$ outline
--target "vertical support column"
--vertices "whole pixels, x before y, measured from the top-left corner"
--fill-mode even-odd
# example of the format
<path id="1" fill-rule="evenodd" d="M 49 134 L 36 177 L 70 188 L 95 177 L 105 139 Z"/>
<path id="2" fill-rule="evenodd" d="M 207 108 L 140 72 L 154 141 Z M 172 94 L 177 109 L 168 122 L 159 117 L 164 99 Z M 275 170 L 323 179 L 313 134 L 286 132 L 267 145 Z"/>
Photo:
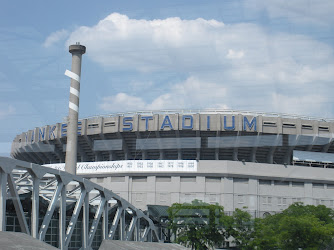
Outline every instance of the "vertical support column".
<path id="1" fill-rule="evenodd" d="M 32 237 L 36 238 L 37 239 L 39 238 L 38 234 L 39 218 L 39 189 L 40 179 L 37 177 L 33 175 L 33 183 L 32 198 L 32 202 L 31 221 L 31 231 Z"/>
<path id="2" fill-rule="evenodd" d="M 152 242 L 152 230 L 153 229 L 149 228 L 148 237 L 147 235 L 147 240 L 148 242 Z"/>
<path id="3" fill-rule="evenodd" d="M 108 201 L 107 199 L 104 205 L 103 216 L 102 226 L 102 230 L 103 238 L 101 239 L 107 239 L 108 237 L 108 231 L 109 233 L 108 226 L 108 212 L 109 206 Z"/>
<path id="4" fill-rule="evenodd" d="M 89 194 L 87 193 L 84 199 L 83 216 L 83 230 L 82 235 L 83 233 L 82 242 L 82 249 L 88 249 L 88 242 L 89 224 Z"/>
<path id="5" fill-rule="evenodd" d="M 120 221 L 120 240 L 125 240 L 126 235 L 125 226 L 125 216 L 126 210 L 124 210 L 126 209 L 122 210 Z"/>
<path id="6" fill-rule="evenodd" d="M 66 249 L 65 239 L 66 221 L 66 188 L 63 188 L 61 192 L 60 201 L 60 205 L 59 224 L 59 248 L 63 250 Z"/>
<path id="7" fill-rule="evenodd" d="M 6 190 L 7 180 L 7 173 L 3 172 L 5 171 L 0 170 L 0 231 L 6 231 L 6 204 L 7 194 Z"/>
<path id="8" fill-rule="evenodd" d="M 136 222 L 136 240 L 134 241 L 140 241 L 140 217 L 139 217 Z"/>
<path id="9" fill-rule="evenodd" d="M 219 155 L 220 143 L 220 139 L 219 141 L 220 137 L 220 131 L 216 131 L 216 141 L 215 145 L 216 143 L 215 148 L 215 160 L 219 160 Z"/>
<path id="10" fill-rule="evenodd" d="M 72 67 L 71 71 L 66 71 L 65 74 L 71 78 L 71 82 L 69 104 L 69 113 L 67 127 L 67 144 L 66 149 L 65 170 L 71 174 L 76 175 L 77 151 L 77 144 L 78 122 L 79 102 L 80 86 L 81 64 L 82 54 L 84 54 L 86 50 L 86 47 L 81 45 L 78 43 L 75 45 L 69 45 L 69 51 L 72 55 Z"/>

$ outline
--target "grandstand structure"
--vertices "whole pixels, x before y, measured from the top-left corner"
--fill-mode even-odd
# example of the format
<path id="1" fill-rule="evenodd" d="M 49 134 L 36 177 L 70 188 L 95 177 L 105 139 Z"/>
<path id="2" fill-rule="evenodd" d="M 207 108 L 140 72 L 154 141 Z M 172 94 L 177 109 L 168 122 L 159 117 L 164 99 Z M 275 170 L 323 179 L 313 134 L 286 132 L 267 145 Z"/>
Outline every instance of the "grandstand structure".
<path id="1" fill-rule="evenodd" d="M 210 203 L 218 203 L 224 206 L 226 212 L 232 212 L 236 208 L 246 207 L 251 212 L 258 216 L 283 210 L 291 203 L 299 201 L 308 204 L 322 204 L 334 208 L 334 179 L 330 177 L 334 172 L 334 146 L 333 142 L 334 120 L 273 113 L 219 110 L 171 110 L 167 111 L 146 111 L 99 116 L 78 120 L 78 135 L 77 174 L 111 190 L 140 209 L 146 210 L 148 205 L 160 205 L 169 206 L 175 202 L 182 203 L 198 199 Z M 66 147 L 67 125 L 66 122 L 32 129 L 16 136 L 12 145 L 11 156 L 16 159 L 27 161 L 62 170 L 64 166 Z"/>

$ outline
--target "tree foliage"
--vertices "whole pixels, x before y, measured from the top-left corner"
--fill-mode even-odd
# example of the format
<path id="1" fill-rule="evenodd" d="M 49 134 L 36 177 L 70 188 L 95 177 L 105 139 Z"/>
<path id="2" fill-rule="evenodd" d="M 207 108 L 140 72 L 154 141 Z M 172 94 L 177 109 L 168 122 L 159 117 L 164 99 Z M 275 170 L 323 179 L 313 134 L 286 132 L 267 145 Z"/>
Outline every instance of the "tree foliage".
<path id="1" fill-rule="evenodd" d="M 333 240 L 334 230 L 333 210 L 322 205 L 317 206 L 309 205 L 304 206 L 302 203 L 296 203 L 291 205 L 281 213 L 267 217 L 263 219 L 259 219 L 255 221 L 254 232 L 254 238 L 251 245 L 260 249 L 301 249 L 324 249 Z"/>
<path id="2" fill-rule="evenodd" d="M 242 249 L 254 249 L 249 245 L 252 240 L 254 232 L 254 221 L 251 216 L 248 212 L 237 208 L 233 213 L 232 216 L 225 216 L 223 220 L 224 220 L 224 224 L 226 233 L 228 237 L 233 237 L 233 241 L 236 245 L 238 247 Z"/>
<path id="3" fill-rule="evenodd" d="M 280 213 L 262 218 L 253 219 L 248 212 L 240 209 L 236 209 L 231 216 L 225 215 L 223 207 L 218 205 L 212 205 L 196 200 L 191 203 L 181 204 L 175 203 L 168 209 L 169 214 L 170 226 L 176 237 L 176 242 L 184 245 L 193 249 L 206 249 L 221 245 L 228 239 L 233 241 L 238 249 L 256 249 L 260 250 L 281 249 L 333 249 L 334 243 L 334 214 L 333 210 L 322 205 L 316 206 L 299 203 L 294 203 Z"/>
<path id="4" fill-rule="evenodd" d="M 191 204 L 187 203 L 182 204 L 174 203 L 168 210 L 169 218 L 170 222 L 169 227 L 173 231 L 176 236 L 176 242 L 191 248 L 194 249 L 206 249 L 211 248 L 216 245 L 221 245 L 224 241 L 225 235 L 221 228 L 224 211 L 222 206 L 209 204 L 196 200 L 194 200 Z"/>

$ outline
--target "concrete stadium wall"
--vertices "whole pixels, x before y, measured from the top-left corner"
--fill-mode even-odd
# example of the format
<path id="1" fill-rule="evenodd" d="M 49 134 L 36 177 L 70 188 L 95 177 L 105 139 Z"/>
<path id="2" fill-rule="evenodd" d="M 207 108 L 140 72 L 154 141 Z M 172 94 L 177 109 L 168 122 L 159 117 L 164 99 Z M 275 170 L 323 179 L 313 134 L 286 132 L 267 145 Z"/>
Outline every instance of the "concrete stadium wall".
<path id="1" fill-rule="evenodd" d="M 169 206 L 174 203 L 190 202 L 197 199 L 213 204 L 218 203 L 224 207 L 226 211 L 232 211 L 236 208 L 248 207 L 249 211 L 257 212 L 259 215 L 265 212 L 278 212 L 286 208 L 294 202 L 316 205 L 323 204 L 334 209 L 334 181 L 332 177 L 334 169 L 329 169 L 284 165 L 265 164 L 230 161 L 198 161 L 198 172 L 186 173 L 130 173 L 89 177 L 92 181 L 112 190 L 139 208 L 145 210 L 147 205 L 165 205 Z"/>

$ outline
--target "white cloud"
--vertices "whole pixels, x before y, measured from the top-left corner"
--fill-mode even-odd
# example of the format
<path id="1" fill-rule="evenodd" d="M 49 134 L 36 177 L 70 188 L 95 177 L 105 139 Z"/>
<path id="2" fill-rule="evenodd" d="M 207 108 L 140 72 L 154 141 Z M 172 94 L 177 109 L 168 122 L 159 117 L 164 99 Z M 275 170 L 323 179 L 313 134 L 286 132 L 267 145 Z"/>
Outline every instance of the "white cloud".
<path id="1" fill-rule="evenodd" d="M 260 111 L 289 111 L 278 105 L 277 97 L 292 99 L 297 93 L 305 102 L 316 93 L 316 97 L 327 101 L 332 89 L 334 74 L 334 57 L 333 48 L 329 45 L 304 35 L 268 31 L 256 24 L 248 23 L 225 24 L 215 20 L 205 20 L 200 18 L 193 20 L 183 20 L 177 17 L 160 20 L 131 19 L 118 13 L 113 13 L 94 26 L 90 27 L 82 26 L 72 32 L 66 45 L 78 41 L 87 46 L 87 56 L 103 66 L 112 70 L 119 69 L 137 72 L 144 75 L 160 72 L 178 74 L 179 84 L 175 84 L 176 79 L 169 79 L 164 82 L 154 82 L 153 77 L 149 87 L 141 91 L 140 87 L 135 89 L 130 93 L 120 93 L 103 99 L 100 108 L 105 111 L 112 112 L 119 112 L 127 110 L 185 108 L 211 108 L 219 107 L 241 109 L 255 107 Z M 300 105 L 299 113 L 312 115 L 316 111 L 306 105 Z M 151 93 L 158 93 L 154 98 Z"/>
<path id="2" fill-rule="evenodd" d="M 138 110 L 151 110 L 174 109 L 179 109 L 184 107 L 201 108 L 219 107 L 227 107 L 224 103 L 224 98 L 226 95 L 226 88 L 216 83 L 210 82 L 202 81 L 194 77 L 189 77 L 185 82 L 170 86 L 168 92 L 160 95 L 151 101 L 148 101 L 141 97 L 131 96 L 124 93 L 120 93 L 114 96 L 104 97 L 101 104 L 99 106 L 100 109 L 106 112 L 135 111 Z"/>
<path id="3" fill-rule="evenodd" d="M 99 106 L 103 111 L 110 112 L 116 112 L 121 110 L 124 111 L 131 111 L 144 109 L 145 105 L 144 101 L 140 98 L 139 97 L 131 96 L 125 93 L 118 93 L 118 94 L 114 96 L 110 96 L 102 98 L 102 102 Z"/>
<path id="4" fill-rule="evenodd" d="M 306 36 L 283 33 L 272 34 L 266 32 L 260 27 L 254 24 L 245 23 L 229 25 L 213 20 L 198 19 L 194 20 L 183 20 L 179 18 L 169 18 L 162 20 L 142 20 L 130 19 L 124 15 L 113 13 L 92 27 L 80 27 L 71 34 L 67 45 L 78 41 L 87 46 L 87 55 L 97 62 L 112 69 L 120 69 L 135 70 L 144 72 L 159 71 L 171 71 L 184 72 L 208 69 L 217 69 L 225 74 L 235 78 L 225 80 L 240 80 L 245 72 L 248 78 L 261 81 L 268 75 L 278 81 L 292 78 L 301 67 L 308 68 L 309 72 L 325 71 L 329 63 L 334 63 L 333 56 L 333 49 L 327 45 Z M 331 79 L 331 74 L 324 74 L 325 80 Z M 282 72 L 285 77 L 280 77 Z"/>
<path id="5" fill-rule="evenodd" d="M 69 31 L 63 29 L 58 31 L 57 31 L 50 34 L 46 39 L 43 44 L 44 47 L 46 48 L 50 47 L 56 43 L 60 41 L 64 40 L 68 37 L 69 33 Z"/>

